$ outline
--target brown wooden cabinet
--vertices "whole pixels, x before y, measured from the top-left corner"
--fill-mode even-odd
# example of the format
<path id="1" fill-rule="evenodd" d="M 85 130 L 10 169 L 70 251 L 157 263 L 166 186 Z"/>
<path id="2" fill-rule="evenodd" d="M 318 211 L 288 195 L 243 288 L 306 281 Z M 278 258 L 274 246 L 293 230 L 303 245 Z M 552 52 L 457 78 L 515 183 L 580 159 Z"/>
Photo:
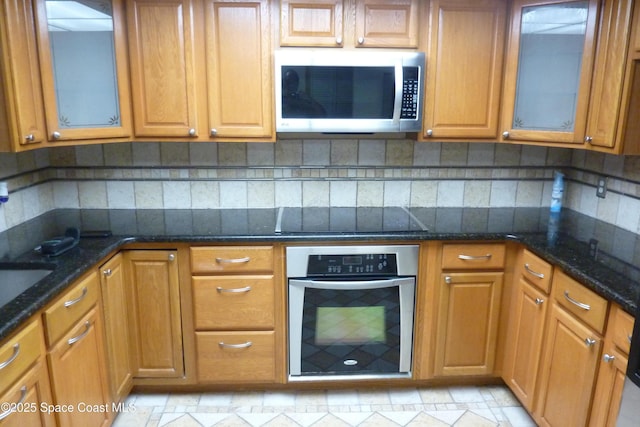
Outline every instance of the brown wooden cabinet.
<path id="1" fill-rule="evenodd" d="M 510 141 L 523 141 L 561 144 L 584 144 L 591 81 L 594 59 L 594 49 L 597 30 L 598 0 L 590 0 L 578 9 L 575 2 L 564 0 L 548 0 L 542 1 L 514 0 L 512 10 L 510 32 L 506 56 L 502 106 L 502 139 Z M 553 24 L 566 21 L 568 14 L 579 19 L 571 21 L 580 23 L 569 30 Z"/>
<path id="2" fill-rule="evenodd" d="M 605 300 L 588 290 L 561 271 L 555 271 L 553 282 L 553 298 L 544 346 L 544 355 L 541 367 L 539 392 L 535 410 L 533 414 L 534 418 L 539 425 L 546 426 L 586 425 L 588 421 L 599 360 L 603 342 L 600 332 L 604 329 L 607 304 Z"/>
<path id="3" fill-rule="evenodd" d="M 437 140 L 441 138 L 474 138 L 496 140 L 498 135 L 503 62 L 505 42 L 507 3 L 501 0 L 470 1 L 466 0 L 435 0 L 430 2 L 429 17 L 429 35 L 423 130 L 422 137 Z"/>
<path id="4" fill-rule="evenodd" d="M 110 384 L 111 397 L 114 402 L 120 402 L 124 400 L 132 388 L 132 376 L 130 342 L 130 323 L 128 319 L 129 314 L 127 308 L 127 283 L 124 270 L 122 253 L 118 253 L 99 267 L 103 308 L 105 323 L 105 332 Z"/>
<path id="5" fill-rule="evenodd" d="M 174 250 L 129 250 L 124 253 L 128 316 L 130 324 L 130 347 L 132 354 L 132 370 L 134 378 L 176 378 L 184 375 L 180 296 L 177 255 Z"/>
<path id="6" fill-rule="evenodd" d="M 205 23 L 209 120 L 209 133 L 212 138 L 260 138 L 269 140 L 274 139 L 272 82 L 270 15 L 267 1 L 240 2 L 225 0 L 205 0 Z"/>
<path id="7" fill-rule="evenodd" d="M 277 292 L 274 261 L 274 248 L 269 246 L 223 246 L 219 247 L 191 247 L 192 287 L 196 346 L 197 350 L 197 380 L 202 383 L 275 383 L 281 371 L 280 354 L 277 350 L 278 342 L 276 306 Z"/>
<path id="8" fill-rule="evenodd" d="M 194 137 L 198 136 L 197 95 L 195 58 L 197 54 L 195 46 L 194 7 L 192 0 L 133 0 L 127 2 L 127 25 L 128 29 L 133 112 L 134 116 L 134 132 L 137 137 Z"/>
<path id="9" fill-rule="evenodd" d="M 0 151 L 18 151 L 41 147 L 46 140 L 46 135 L 42 88 L 38 65 L 39 64 L 33 5 L 31 1 L 7 0 L 0 5 Z"/>
<path id="10" fill-rule="evenodd" d="M 599 365 L 596 387 L 594 392 L 593 405 L 589 425 L 593 427 L 615 427 L 618 416 L 626 373 L 630 343 L 630 338 L 633 330 L 634 320 L 633 316 L 625 312 L 617 305 L 613 305 L 611 309 L 604 343 L 603 352 Z"/>
<path id="11" fill-rule="evenodd" d="M 534 408 L 539 367 L 544 335 L 544 328 L 550 303 L 549 294 L 551 284 L 552 266 L 525 249 L 520 252 L 515 278 L 515 293 L 511 303 L 509 327 L 506 343 L 503 379 L 527 410 L 531 413 Z"/>
<path id="12" fill-rule="evenodd" d="M 39 410 L 41 404 L 51 405 L 52 401 L 43 337 L 43 328 L 38 316 L 19 331 L 4 341 L 0 346 L 0 402 L 18 405 L 23 405 L 20 411 L 17 406 L 0 409 L 0 426 L 6 427 L 13 426 L 55 426 L 54 414 Z"/>
<path id="13" fill-rule="evenodd" d="M 280 46 L 310 46 L 341 47 L 344 42 L 343 15 L 343 0 L 319 0 L 312 2 L 305 2 L 294 0 L 280 0 Z"/>
<path id="14" fill-rule="evenodd" d="M 359 47 L 391 47 L 418 48 L 419 8 L 419 0 L 355 0 L 355 39 L 354 44 Z"/>
<path id="15" fill-rule="evenodd" d="M 504 273 L 500 271 L 504 266 L 504 244 L 444 244 L 442 251 L 442 272 L 437 291 L 438 298 L 434 371 L 435 376 L 489 375 L 493 373 L 495 361 Z"/>

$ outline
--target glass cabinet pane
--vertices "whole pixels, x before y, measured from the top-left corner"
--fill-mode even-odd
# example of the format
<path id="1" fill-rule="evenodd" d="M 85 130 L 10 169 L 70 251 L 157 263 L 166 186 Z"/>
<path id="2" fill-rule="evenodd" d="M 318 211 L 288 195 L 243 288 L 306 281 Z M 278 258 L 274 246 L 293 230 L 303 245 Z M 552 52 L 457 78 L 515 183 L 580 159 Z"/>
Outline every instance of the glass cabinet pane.
<path id="1" fill-rule="evenodd" d="M 573 132 L 575 123 L 589 7 L 589 1 L 572 2 L 526 7 L 522 10 L 515 105 L 512 125 L 514 129 L 523 129 L 545 131 Z"/>
<path id="2" fill-rule="evenodd" d="M 113 10 L 111 0 L 46 0 L 46 14 L 57 115 L 59 129 L 121 127 L 121 122 L 114 42 Z"/>

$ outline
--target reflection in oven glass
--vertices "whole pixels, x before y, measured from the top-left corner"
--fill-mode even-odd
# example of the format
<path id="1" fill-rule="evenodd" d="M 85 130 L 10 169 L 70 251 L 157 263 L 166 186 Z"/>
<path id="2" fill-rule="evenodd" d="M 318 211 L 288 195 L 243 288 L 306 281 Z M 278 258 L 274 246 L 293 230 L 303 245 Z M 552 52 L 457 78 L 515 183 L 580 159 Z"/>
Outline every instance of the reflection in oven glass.
<path id="1" fill-rule="evenodd" d="M 385 318 L 384 307 L 380 306 L 375 306 L 371 307 L 318 307 L 317 312 L 316 337 L 315 341 L 317 345 L 360 345 L 370 343 L 384 343 L 386 339 L 385 328 Z"/>

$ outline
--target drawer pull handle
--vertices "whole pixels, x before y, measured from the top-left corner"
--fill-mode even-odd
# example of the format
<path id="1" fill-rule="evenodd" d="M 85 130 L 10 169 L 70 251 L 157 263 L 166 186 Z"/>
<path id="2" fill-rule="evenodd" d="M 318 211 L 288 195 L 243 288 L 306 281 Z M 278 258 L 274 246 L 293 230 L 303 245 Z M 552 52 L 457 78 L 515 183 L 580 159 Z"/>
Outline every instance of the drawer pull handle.
<path id="1" fill-rule="evenodd" d="M 243 258 L 228 259 L 222 258 L 217 258 L 215 259 L 216 263 L 221 264 L 236 264 L 247 263 L 252 259 L 249 257 L 245 257 Z"/>
<path id="2" fill-rule="evenodd" d="M 0 364 L 0 369 L 2 369 L 10 365 L 18 356 L 20 352 L 20 345 L 21 344 L 17 343 L 13 346 L 13 353 L 11 357 L 7 360 L 1 363 Z"/>
<path id="3" fill-rule="evenodd" d="M 10 408 L 0 414 L 0 420 L 2 420 L 14 412 L 16 407 L 19 406 L 24 403 L 27 393 L 27 388 L 26 386 L 22 386 L 20 390 L 21 394 L 20 400 L 15 404 L 6 405 Z"/>
<path id="4" fill-rule="evenodd" d="M 252 287 L 250 286 L 245 286 L 247 287 L 226 289 L 221 287 L 217 287 L 216 289 L 218 293 L 245 293 L 251 291 Z"/>
<path id="5" fill-rule="evenodd" d="M 587 346 L 590 347 L 591 347 L 596 344 L 597 341 L 594 339 L 590 338 L 586 338 L 584 341 Z"/>
<path id="6" fill-rule="evenodd" d="M 589 311 L 592 307 L 589 305 L 575 300 L 569 296 L 569 292 L 565 290 L 564 292 L 564 296 L 566 300 L 567 300 L 578 307 L 584 310 Z"/>
<path id="7" fill-rule="evenodd" d="M 609 355 L 610 354 L 605 354 L 603 357 L 603 361 L 607 363 L 611 362 L 615 360 L 615 356 Z"/>
<path id="8" fill-rule="evenodd" d="M 91 326 L 90 322 L 86 320 L 85 325 L 85 331 L 83 332 L 79 335 L 68 340 L 68 345 L 71 345 L 76 343 L 81 340 L 89 333 Z"/>
<path id="9" fill-rule="evenodd" d="M 460 254 L 459 256 L 458 254 L 458 259 L 463 260 L 472 260 L 470 261 L 479 260 L 487 260 L 491 259 L 492 255 L 492 254 L 481 255 L 479 256 L 475 256 Z"/>
<path id="10" fill-rule="evenodd" d="M 228 344 L 223 342 L 219 342 L 219 347 L 222 348 L 241 349 L 251 347 L 253 343 L 251 341 L 247 341 L 247 342 L 240 344 Z"/>
<path id="11" fill-rule="evenodd" d="M 544 301 L 544 299 L 538 298 L 535 299 L 535 304 L 537 305 L 541 305 Z"/>
<path id="12" fill-rule="evenodd" d="M 84 299 L 87 294 L 88 290 L 85 286 L 82 290 L 82 294 L 77 298 L 72 300 L 67 301 L 64 303 L 64 307 L 70 307 L 78 303 Z"/>
<path id="13" fill-rule="evenodd" d="M 528 263 L 527 264 L 526 262 L 524 266 L 526 271 L 532 275 L 540 279 L 544 279 L 545 277 L 546 276 L 542 273 L 537 272 L 531 269 Z"/>

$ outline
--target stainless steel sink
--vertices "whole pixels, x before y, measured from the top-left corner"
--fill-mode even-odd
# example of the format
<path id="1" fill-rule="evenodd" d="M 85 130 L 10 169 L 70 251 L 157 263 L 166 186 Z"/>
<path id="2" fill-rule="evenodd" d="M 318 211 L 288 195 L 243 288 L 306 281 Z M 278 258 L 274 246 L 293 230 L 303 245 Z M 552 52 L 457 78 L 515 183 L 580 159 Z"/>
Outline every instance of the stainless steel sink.
<path id="1" fill-rule="evenodd" d="M 21 294 L 53 271 L 51 268 L 24 268 L 0 266 L 0 308 Z"/>

